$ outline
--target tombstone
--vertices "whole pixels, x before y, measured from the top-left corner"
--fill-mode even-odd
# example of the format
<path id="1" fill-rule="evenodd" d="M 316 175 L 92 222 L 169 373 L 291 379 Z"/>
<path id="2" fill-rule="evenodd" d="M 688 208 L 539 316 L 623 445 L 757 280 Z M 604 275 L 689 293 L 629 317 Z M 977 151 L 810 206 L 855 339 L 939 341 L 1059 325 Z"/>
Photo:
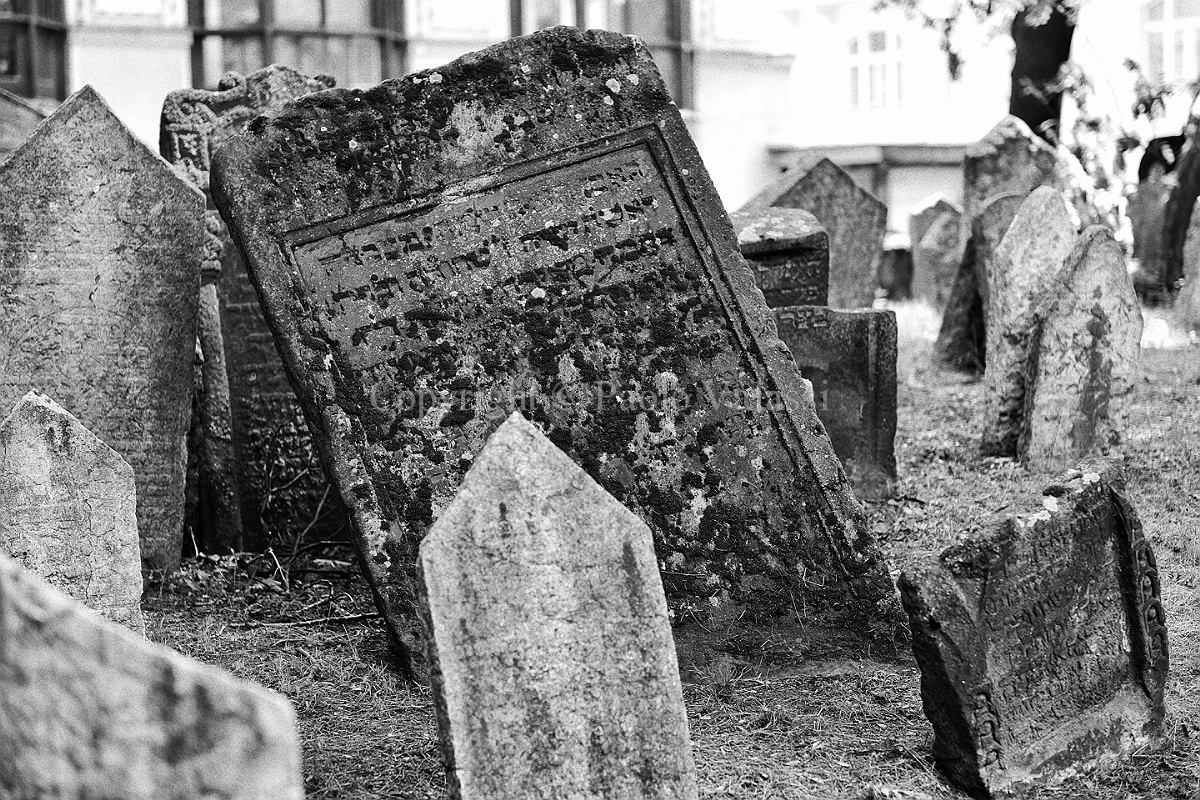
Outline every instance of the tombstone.
<path id="1" fill-rule="evenodd" d="M 38 392 L 29 392 L 0 424 L 0 550 L 46 581 L 103 616 L 144 636 L 145 629 L 140 606 L 142 581 L 133 472 L 129 465 L 60 406 Z"/>
<path id="2" fill-rule="evenodd" d="M 858 186 L 845 171 L 825 157 L 806 171 L 799 164 L 742 207 L 746 211 L 772 207 L 799 208 L 811 212 L 828 232 L 830 242 L 829 305 L 842 308 L 869 308 L 873 303 L 877 286 L 878 265 L 882 257 L 887 215 L 887 206 L 872 194 Z"/>
<path id="3" fill-rule="evenodd" d="M 1184 250 L 1183 275 L 1183 283 L 1175 303 L 1177 323 L 1185 333 L 1200 329 L 1200 203 L 1194 207 Z"/>
<path id="4" fill-rule="evenodd" d="M 981 299 L 985 322 L 989 318 L 990 290 L 988 279 L 996 270 L 993 262 L 995 252 L 1008 230 L 1022 204 L 1029 195 L 1025 193 L 1015 192 L 1006 192 L 988 199 L 979 210 L 972 222 L 972 234 L 970 239 L 976 251 L 973 265 L 976 272 L 976 287 Z"/>
<path id="5" fill-rule="evenodd" d="M 934 195 L 915 210 L 910 218 L 910 238 L 913 262 L 912 297 L 940 309 L 945 307 L 962 255 L 962 243 L 960 237 L 961 209 L 941 195 Z"/>
<path id="6" fill-rule="evenodd" d="M 934 347 L 934 357 L 936 362 L 947 368 L 970 373 L 983 373 L 985 368 L 986 324 L 982 298 L 978 289 L 977 250 L 973 237 L 968 237 L 962 252 L 962 259 L 958 267 L 943 314 L 939 334 Z"/>
<path id="7" fill-rule="evenodd" d="M 1107 228 L 1095 225 L 1084 231 L 1064 265 L 1062 287 L 1046 298 L 1047 308 L 1037 312 L 1038 322 L 1026 371 L 1026 386 L 1023 424 L 1018 443 L 1018 454 L 1023 462 L 1044 469 L 1056 470 L 1089 454 L 1103 452 L 1118 441 L 1126 423 L 1129 397 L 1137 377 L 1143 319 L 1121 248 Z"/>
<path id="8" fill-rule="evenodd" d="M 1164 232 L 1166 208 L 1176 179 L 1164 176 L 1161 168 L 1154 169 L 1144 180 L 1139 181 L 1136 191 L 1128 198 L 1127 213 L 1131 223 L 1133 238 L 1133 258 L 1137 260 L 1140 272 L 1146 280 L 1161 284 L 1166 271 L 1168 248 Z"/>
<path id="9" fill-rule="evenodd" d="M 897 473 L 894 445 L 897 420 L 897 326 L 895 312 L 888 310 L 845 311 L 811 306 L 775 308 L 775 317 L 781 340 L 789 347 L 804 377 L 812 383 L 816 410 L 859 498 L 881 500 L 892 496 Z"/>
<path id="10" fill-rule="evenodd" d="M 453 497 L 475 454 L 513 408 L 520 408 L 599 483 L 649 524 L 664 563 L 667 597 L 700 622 L 717 607 L 784 613 L 794 602 L 864 614 L 888 593 L 886 570 L 796 367 L 783 345 L 702 162 L 644 46 L 637 39 L 607 32 L 555 27 L 365 91 L 333 90 L 302 98 L 214 154 L 213 192 L 261 292 L 264 308 L 326 464 L 355 520 L 357 544 L 391 633 L 407 653 L 417 652 L 415 561 L 419 539 Z"/>
<path id="11" fill-rule="evenodd" d="M 298 800 L 303 797 L 300 751 L 292 706 L 284 697 L 151 642 L 93 613 L 0 553 L 0 753 L 0 782 L 6 797 L 113 798 L 152 800 L 168 797 L 220 797 L 235 800 Z"/>
<path id="12" fill-rule="evenodd" d="M 1060 192 L 1049 187 L 1040 187 L 1026 198 L 989 262 L 987 281 L 991 288 L 986 327 L 988 360 L 985 378 L 987 385 L 982 452 L 988 456 L 1016 457 L 1025 399 L 1025 376 L 1038 323 L 1035 311 L 1044 307 L 1046 297 L 1061 287 L 1061 271 L 1078 238 L 1064 198 Z"/>
<path id="13" fill-rule="evenodd" d="M 316 538 L 328 538 L 344 525 L 345 513 L 318 462 L 309 434 L 240 255 L 210 199 L 205 215 L 207 232 L 200 301 L 200 341 L 204 356 L 200 447 L 200 467 L 204 508 L 200 518 L 199 538 L 205 548 L 216 551 L 261 550 L 273 534 L 306 530 Z M 215 91 L 184 89 L 170 93 L 163 102 L 160 152 L 208 195 L 210 154 L 223 141 L 244 129 L 258 114 L 274 115 L 293 99 L 334 85 L 328 77 L 309 78 L 277 64 L 244 76 L 228 72 Z"/>
<path id="14" fill-rule="evenodd" d="M 0 162 L 9 157 L 33 132 L 46 117 L 46 113 L 30 101 L 4 89 L 0 89 Z"/>
<path id="15" fill-rule="evenodd" d="M 451 798 L 697 798 L 698 791 L 675 648 L 651 532 L 644 523 L 612 497 L 527 420 L 515 411 L 480 451 L 456 495 L 419 547 L 422 615 L 449 792 Z"/>
<path id="16" fill-rule="evenodd" d="M 181 555 L 186 452 L 195 346 L 204 196 L 133 135 L 91 87 L 85 87 L 66 100 L 0 168 L 0 230 L 4 230 L 0 268 L 0 407 L 10 407 L 34 387 L 54 398 L 133 467 L 137 488 L 137 514 L 144 568 L 174 569 Z"/>
<path id="17" fill-rule="evenodd" d="M 813 215 L 800 209 L 767 207 L 750 211 L 735 211 L 729 215 L 738 239 L 739 250 L 754 271 L 757 285 L 762 290 L 768 306 L 815 305 L 828 305 L 829 270 L 829 237 Z"/>
<path id="18" fill-rule="evenodd" d="M 1078 771 L 1097 761 L 1129 753 L 1158 733 L 1164 715 L 1163 694 L 1168 667 L 1167 634 L 1154 555 L 1113 461 L 1083 463 L 1046 488 L 1040 510 L 1001 517 L 943 552 L 935 565 L 902 574 L 900 585 L 921 677 L 924 712 L 934 726 L 934 761 L 957 785 L 975 797 L 1007 796 Z"/>

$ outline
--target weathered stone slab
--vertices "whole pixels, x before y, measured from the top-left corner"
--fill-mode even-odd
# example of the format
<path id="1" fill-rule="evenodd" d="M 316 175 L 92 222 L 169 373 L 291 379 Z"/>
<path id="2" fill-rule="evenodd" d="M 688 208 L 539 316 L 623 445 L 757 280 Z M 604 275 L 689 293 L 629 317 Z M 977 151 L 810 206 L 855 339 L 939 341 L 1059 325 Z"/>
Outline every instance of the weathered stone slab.
<path id="1" fill-rule="evenodd" d="M 1176 300 L 1175 308 L 1178 321 L 1184 331 L 1192 331 L 1200 329 L 1200 202 L 1194 208 L 1184 249 L 1183 274 L 1183 282 Z"/>
<path id="2" fill-rule="evenodd" d="M 418 541 L 455 494 L 474 455 L 513 408 L 520 408 L 609 492 L 650 524 L 667 571 L 667 596 L 702 616 L 715 606 L 749 603 L 757 610 L 790 608 L 793 601 L 861 611 L 888 593 L 885 569 L 798 371 L 781 341 L 699 156 L 644 46 L 629 36 L 556 27 L 366 91 L 332 90 L 303 97 L 277 116 L 260 120 L 214 155 L 213 192 L 262 294 L 265 311 L 329 471 L 354 515 L 360 551 L 393 633 L 416 652 L 414 568 Z"/>
<path id="3" fill-rule="evenodd" d="M 850 175 L 827 158 L 822 158 L 808 170 L 798 165 L 746 204 L 742 210 L 748 211 L 768 207 L 799 208 L 810 212 L 827 231 L 830 242 L 829 305 L 841 308 L 863 308 L 872 306 L 878 284 L 878 266 L 882 257 L 888 207 L 882 201 L 856 184 Z"/>
<path id="4" fill-rule="evenodd" d="M 970 240 L 975 249 L 974 266 L 976 273 L 976 286 L 980 296 L 986 325 L 989 315 L 990 297 L 991 293 L 988 281 L 989 276 L 995 272 L 994 257 L 995 252 L 1008 230 L 1018 211 L 1028 194 L 1017 192 L 1007 192 L 988 199 L 979 210 L 972 222 L 972 233 Z"/>
<path id="5" fill-rule="evenodd" d="M 30 392 L 0 424 L 0 550 L 63 592 L 109 619 L 144 635 L 145 628 L 140 606 L 142 581 L 133 469 L 114 451 L 98 439 L 65 410 L 40 393 Z"/>
<path id="6" fill-rule="evenodd" d="M 1026 372 L 1024 420 L 1017 451 L 1022 461 L 1046 469 L 1059 469 L 1091 453 L 1103 452 L 1118 440 L 1126 422 L 1128 397 L 1137 378 L 1143 320 L 1120 246 L 1105 227 L 1093 226 L 1084 231 L 1067 260 L 1062 275 L 1062 286 L 1047 295 L 1048 308 L 1035 312 L 1040 319 Z"/>
<path id="7" fill-rule="evenodd" d="M 968 238 L 943 314 L 941 326 L 934 350 L 934 357 L 937 362 L 949 368 L 970 373 L 981 373 L 985 370 L 986 323 L 982 299 L 977 287 L 976 248 L 973 238 Z"/>
<path id="8" fill-rule="evenodd" d="M 145 146 L 118 119 L 94 90 L 87 86 L 70 97 L 0 169 L 0 226 L 4 242 L 0 257 L 0 407 L 10 407 L 35 387 L 53 397 L 133 466 L 137 487 L 137 511 L 143 566 L 164 569 L 176 566 L 181 552 L 186 455 L 185 442 L 190 416 L 203 220 L 203 195 Z"/>
<path id="9" fill-rule="evenodd" d="M 42 110 L 26 99 L 0 88 L 0 160 L 5 159 L 23 143 L 47 116 Z"/>
<path id="10" fill-rule="evenodd" d="M 1099 461 L 1081 464 L 1046 489 L 1041 510 L 1007 516 L 942 553 L 938 565 L 900 576 L 902 599 L 909 614 L 914 653 L 921 671 L 923 705 L 935 731 L 934 758 L 940 769 L 974 797 L 999 796 L 1054 782 L 1096 761 L 1128 753 L 1157 734 L 1164 714 L 1163 695 L 1168 668 L 1167 634 L 1155 558 L 1115 465 Z"/>
<path id="11" fill-rule="evenodd" d="M 125 800 L 218 797 L 234 800 L 298 800 L 304 796 L 298 738 L 291 704 L 282 696 L 150 642 L 94 614 L 0 554 L 0 753 L 0 785 L 6 798 L 121 798 Z"/>
<path id="12" fill-rule="evenodd" d="M 914 209 L 910 216 L 909 234 L 913 261 L 912 298 L 926 302 L 937 308 L 944 308 L 948 300 L 958 267 L 961 263 L 963 244 L 960 234 L 962 212 L 960 208 L 942 195 L 936 193 Z"/>
<path id="13" fill-rule="evenodd" d="M 817 412 L 858 496 L 876 500 L 890 497 L 897 477 L 894 444 L 897 420 L 897 324 L 893 310 L 846 311 L 810 306 L 776 308 L 774 312 L 781 340 L 789 347 L 804 377 L 812 383 Z"/>
<path id="14" fill-rule="evenodd" d="M 483 447 L 457 493 L 420 546 L 419 569 L 427 648 L 450 797 L 455 798 L 697 798 L 698 790 L 675 649 L 651 531 L 516 411 Z"/>
<path id="15" fill-rule="evenodd" d="M 1166 266 L 1170 248 L 1165 236 L 1166 209 L 1175 183 L 1174 179 L 1166 179 L 1160 168 L 1140 182 L 1136 190 L 1128 200 L 1127 213 L 1131 223 L 1133 236 L 1133 258 L 1138 261 L 1139 269 L 1147 278 L 1162 283 L 1167 272 Z"/>
<path id="16" fill-rule="evenodd" d="M 306 528 L 315 539 L 327 538 L 345 525 L 345 511 L 320 466 L 304 421 L 242 259 L 210 198 L 205 217 L 207 230 L 201 292 L 200 341 L 204 356 L 201 479 L 205 506 L 199 533 L 202 546 L 215 551 L 262 550 L 272 535 L 295 535 Z M 309 78 L 287 67 L 273 65 L 245 76 L 228 72 L 216 91 L 185 89 L 167 95 L 162 110 L 160 152 L 208 195 L 210 161 L 212 150 L 247 126 L 256 116 L 277 114 L 292 99 L 333 86 L 328 77 Z"/>
<path id="17" fill-rule="evenodd" d="M 1065 199 L 1059 191 L 1049 187 L 1039 187 L 1025 199 L 988 264 L 987 281 L 991 288 L 986 327 L 987 337 L 986 404 L 982 450 L 984 455 L 1016 457 L 1025 399 L 1025 376 L 1034 334 L 1039 324 L 1034 309 L 1045 309 L 1047 294 L 1062 287 L 1060 273 L 1078 238 Z"/>
<path id="18" fill-rule="evenodd" d="M 800 209 L 768 207 L 749 211 L 732 211 L 730 218 L 738 238 L 739 250 L 754 271 L 757 285 L 762 291 L 769 307 L 800 305 L 827 305 L 829 285 L 829 237 L 813 215 Z"/>

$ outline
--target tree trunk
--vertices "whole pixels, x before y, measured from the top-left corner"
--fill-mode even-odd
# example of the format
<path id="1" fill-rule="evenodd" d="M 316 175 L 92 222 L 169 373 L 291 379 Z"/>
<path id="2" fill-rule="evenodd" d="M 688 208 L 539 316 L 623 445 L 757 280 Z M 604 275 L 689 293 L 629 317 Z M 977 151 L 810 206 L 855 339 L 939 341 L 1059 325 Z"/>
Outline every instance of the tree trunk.
<path id="1" fill-rule="evenodd" d="M 1048 20 L 1038 25 L 1030 24 L 1030 17 L 1044 12 L 1038 6 L 1018 12 L 1013 21 L 1011 31 L 1015 46 L 1014 64 L 1012 74 L 1009 113 L 1026 122 L 1033 131 L 1053 144 L 1057 144 L 1062 102 L 1062 92 L 1049 90 L 1061 67 L 1069 58 L 1075 25 L 1061 9 L 1059 0 L 1044 0 L 1053 4 Z"/>

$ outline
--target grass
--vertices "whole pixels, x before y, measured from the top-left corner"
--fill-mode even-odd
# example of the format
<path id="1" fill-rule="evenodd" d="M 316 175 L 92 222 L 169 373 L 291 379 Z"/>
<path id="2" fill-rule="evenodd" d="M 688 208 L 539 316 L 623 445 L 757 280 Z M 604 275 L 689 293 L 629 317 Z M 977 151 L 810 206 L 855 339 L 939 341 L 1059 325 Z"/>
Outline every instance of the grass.
<path id="1" fill-rule="evenodd" d="M 385 633 L 346 554 L 332 546 L 301 565 L 309 572 L 286 571 L 271 557 L 198 557 L 146 595 L 145 604 L 150 638 L 287 694 L 296 707 L 304 750 L 305 782 L 309 798 L 438 798 L 445 792 L 429 690 L 406 685 L 390 667 Z M 795 641 L 777 643 L 795 656 L 764 663 L 743 653 L 726 655 L 689 677 L 685 690 L 702 798 L 904 800 L 964 797 L 941 778 L 931 765 L 932 731 L 921 710 L 917 671 L 905 646 L 864 659 L 814 646 L 799 633 Z M 1200 346 L 1145 350 L 1134 418 L 1124 446 L 1129 490 L 1158 556 L 1171 640 L 1172 672 L 1167 699 L 1170 716 L 1164 740 L 1122 762 L 1106 765 L 1034 794 L 1035 799 L 1200 798 L 1200 565 Z M 1002 513 L 1035 498 L 1043 481 L 1010 461 L 977 456 L 983 385 L 929 367 L 937 316 L 923 306 L 897 306 L 900 327 L 898 459 L 901 473 L 897 499 L 872 506 L 871 523 L 893 568 L 938 553 L 966 516 L 982 511 Z"/>

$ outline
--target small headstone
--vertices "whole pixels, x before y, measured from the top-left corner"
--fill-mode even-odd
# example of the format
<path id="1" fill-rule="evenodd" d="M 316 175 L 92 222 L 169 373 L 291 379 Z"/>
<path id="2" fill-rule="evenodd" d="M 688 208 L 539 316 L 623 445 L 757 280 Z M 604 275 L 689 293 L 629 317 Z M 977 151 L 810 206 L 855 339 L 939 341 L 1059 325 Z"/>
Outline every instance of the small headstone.
<path id="1" fill-rule="evenodd" d="M 961 263 L 963 244 L 960 237 L 961 219 L 961 210 L 947 201 L 942 200 L 924 210 L 919 217 L 914 217 L 910 229 L 913 264 L 912 293 L 913 299 L 926 302 L 938 309 L 944 308 L 948 300 L 958 267 Z M 915 236 L 917 231 L 921 231 L 920 237 Z"/>
<path id="2" fill-rule="evenodd" d="M 1177 319 L 1184 332 L 1200 330 L 1200 202 L 1194 208 L 1184 249 L 1183 276 L 1183 283 L 1178 295 L 1175 306 Z"/>
<path id="3" fill-rule="evenodd" d="M 1089 454 L 1103 452 L 1118 440 L 1126 422 L 1128 398 L 1137 377 L 1143 319 L 1122 251 L 1107 228 L 1094 225 L 1083 232 L 1067 260 L 1062 275 L 1063 286 L 1046 297 L 1049 307 L 1038 313 L 1039 322 L 1026 372 L 1024 420 L 1017 451 L 1023 461 L 1043 469 L 1061 469 Z"/>
<path id="4" fill-rule="evenodd" d="M 20 147 L 46 117 L 46 113 L 28 100 L 4 89 L 0 89 L 0 162 Z"/>
<path id="5" fill-rule="evenodd" d="M 65 101 L 0 169 L 0 224 L 5 241 L 0 260 L 0 407 L 10 407 L 33 388 L 46 392 L 132 465 L 137 485 L 137 513 L 144 567 L 167 569 L 177 566 L 181 553 L 186 460 L 186 437 L 190 418 L 204 204 L 203 195 L 132 134 L 91 87 L 85 87 Z"/>
<path id="6" fill-rule="evenodd" d="M 973 797 L 1001 796 L 1053 782 L 1099 760 L 1125 755 L 1148 742 L 1158 732 L 1164 715 L 1163 696 L 1168 667 L 1167 634 L 1155 558 L 1115 465 L 1100 461 L 1081 464 L 1047 488 L 1038 512 L 1012 515 L 942 552 L 938 565 L 900 576 L 902 598 L 909 616 L 925 711 L 935 730 L 933 757 L 939 768 Z"/>
<path id="7" fill-rule="evenodd" d="M 16 559 L 22 566 L 101 615 L 144 635 L 145 629 L 140 604 L 142 581 L 133 471 L 123 459 L 51 399 L 31 391 L 0 424 L 0 551 Z"/>
<path id="8" fill-rule="evenodd" d="M 893 310 L 842 311 L 823 307 L 801 306 L 778 308 L 774 312 L 781 340 L 789 347 L 804 377 L 812 383 L 816 410 L 858 496 L 874 500 L 890 498 L 897 475 L 894 445 L 897 420 L 897 322 Z"/>
<path id="9" fill-rule="evenodd" d="M 909 221 L 908 230 L 910 242 L 913 246 L 924 238 L 930 229 L 947 215 L 956 216 L 961 216 L 961 208 L 942 193 L 935 192 L 909 209 Z"/>
<path id="10" fill-rule="evenodd" d="M 808 170 L 798 165 L 742 207 L 746 211 L 770 207 L 799 208 L 812 213 L 828 233 L 830 244 L 829 305 L 838 308 L 869 308 L 873 303 L 878 282 L 878 267 L 882 257 L 888 207 L 872 194 L 858 186 L 850 175 L 827 158 L 822 158 Z"/>
<path id="11" fill-rule="evenodd" d="M 739 249 L 754 271 L 757 285 L 762 290 L 768 306 L 814 305 L 823 306 L 828 304 L 829 278 L 829 237 L 813 215 L 800 209 L 768 207 L 747 211 L 732 211 L 730 218 L 738 238 Z"/>
<path id="12" fill-rule="evenodd" d="M 986 327 L 987 337 L 986 404 L 982 451 L 987 456 L 1016 456 L 1025 399 L 1025 374 L 1037 324 L 1035 309 L 1044 308 L 1046 295 L 1061 288 L 1061 271 L 1076 242 L 1077 236 L 1065 199 L 1059 191 L 1041 186 L 1025 199 L 988 264 L 988 283 L 991 288 Z"/>
<path id="13" fill-rule="evenodd" d="M 1166 209 L 1175 183 L 1174 178 L 1166 178 L 1160 169 L 1155 169 L 1144 180 L 1140 181 L 1135 192 L 1128 200 L 1127 213 L 1132 226 L 1133 242 L 1132 257 L 1138 262 L 1139 270 L 1149 280 L 1161 282 L 1166 272 L 1166 265 L 1169 249 L 1164 230 Z"/>
<path id="14" fill-rule="evenodd" d="M 483 447 L 456 495 L 421 544 L 419 562 L 426 641 L 450 797 L 455 798 L 697 798 L 698 792 L 675 649 L 651 531 L 516 411 Z"/>
<path id="15" fill-rule="evenodd" d="M 646 48 L 633 37 L 561 27 L 542 31 L 366 91 L 332 90 L 300 99 L 275 117 L 261 119 L 214 155 L 213 192 L 260 290 L 267 317 L 327 462 L 356 521 L 356 536 L 392 632 L 411 652 L 421 652 L 414 619 L 416 545 L 456 492 L 472 459 L 513 408 L 520 408 L 608 491 L 649 524 L 668 570 L 667 597 L 705 614 L 722 605 L 784 612 L 794 602 L 864 612 L 888 593 L 886 569 L 793 361 L 786 351 L 700 158 Z"/>

